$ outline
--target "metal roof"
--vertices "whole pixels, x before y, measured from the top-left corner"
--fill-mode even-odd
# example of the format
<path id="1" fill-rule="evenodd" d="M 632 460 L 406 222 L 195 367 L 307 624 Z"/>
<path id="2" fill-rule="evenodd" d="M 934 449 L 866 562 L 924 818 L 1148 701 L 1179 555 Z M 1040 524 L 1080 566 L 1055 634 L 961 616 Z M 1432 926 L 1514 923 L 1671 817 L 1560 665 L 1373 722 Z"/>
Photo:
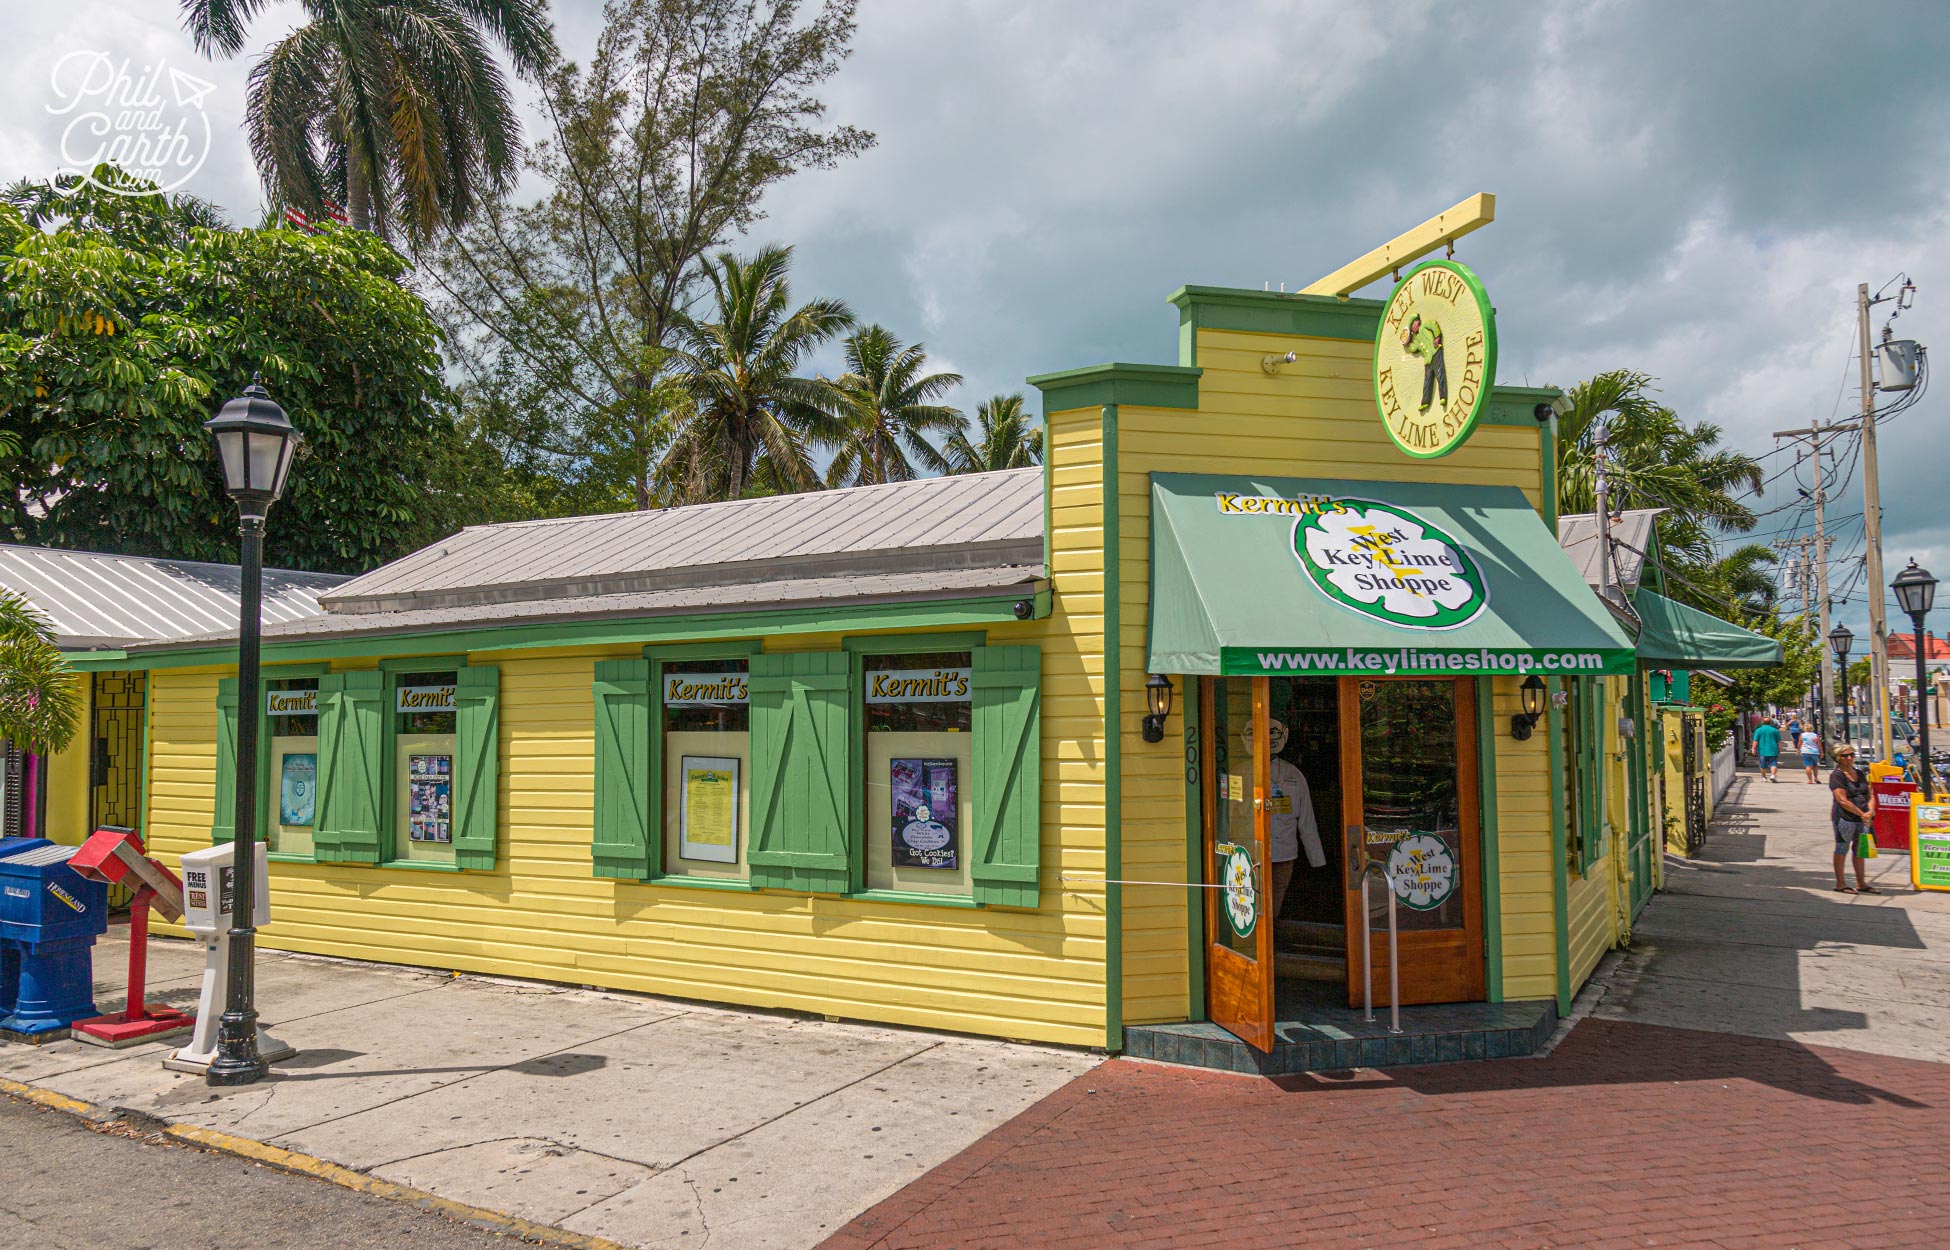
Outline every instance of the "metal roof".
<path id="1" fill-rule="evenodd" d="M 1042 469 L 1031 468 L 696 505 L 662 510 L 475 526 L 356 578 L 319 599 L 331 613 L 387 613 L 717 587 L 721 590 L 789 579 L 870 576 L 1041 565 L 1043 557 Z"/>
<path id="2" fill-rule="evenodd" d="M 1030 598 L 1047 585 L 1041 563 L 1034 566 L 781 579 L 726 585 L 595 596 L 567 596 L 514 602 L 367 613 L 328 612 L 314 617 L 264 627 L 265 641 L 287 642 L 309 639 L 341 639 L 450 630 L 469 627 L 492 628 L 529 624 L 667 617 L 759 609 L 767 611 L 846 604 L 912 603 L 989 594 Z M 224 638 L 170 640 L 152 649 L 223 643 Z"/>
<path id="3" fill-rule="evenodd" d="M 1665 509 L 1634 509 L 1613 514 L 1610 530 L 1614 579 L 1628 595 L 1638 588 L 1646 557 L 1651 548 L 1655 520 Z M 1596 589 L 1599 581 L 1596 513 L 1563 515 L 1558 519 L 1558 541 L 1587 583 Z"/>
<path id="4" fill-rule="evenodd" d="M 57 645 L 68 650 L 106 649 L 204 636 L 234 638 L 239 611 L 240 572 L 237 566 L 0 544 L 0 586 L 23 595 L 49 618 Z M 319 593 L 349 580 L 345 576 L 269 569 L 264 572 L 263 617 L 267 625 L 320 615 Z"/>

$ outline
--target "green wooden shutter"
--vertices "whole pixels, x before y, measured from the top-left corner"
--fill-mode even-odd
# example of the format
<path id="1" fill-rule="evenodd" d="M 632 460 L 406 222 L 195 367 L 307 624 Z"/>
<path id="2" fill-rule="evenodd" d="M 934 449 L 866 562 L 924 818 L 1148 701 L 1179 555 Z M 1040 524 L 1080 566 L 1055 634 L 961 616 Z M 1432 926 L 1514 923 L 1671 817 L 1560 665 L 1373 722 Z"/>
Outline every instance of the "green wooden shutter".
<path id="1" fill-rule="evenodd" d="M 1041 804 L 1040 649 L 1035 646 L 992 646 L 973 650 L 973 835 L 971 840 L 973 893 L 977 901 L 993 905 L 1032 908 L 1039 906 L 1039 865 Z"/>
<path id="2" fill-rule="evenodd" d="M 320 679 L 317 701 L 319 742 L 314 846 L 317 860 L 329 862 L 380 862 L 384 810 L 385 680 L 383 673 L 363 671 L 330 674 Z"/>
<path id="3" fill-rule="evenodd" d="M 498 792 L 498 727 L 499 671 L 496 666 L 469 666 L 456 670 L 456 747 L 453 837 L 456 864 L 463 869 L 492 870 L 496 863 Z"/>
<path id="4" fill-rule="evenodd" d="M 219 679 L 216 703 L 216 746 L 213 819 L 211 833 L 212 844 L 231 842 L 234 836 L 239 699 L 238 678 L 231 677 Z"/>
<path id="5" fill-rule="evenodd" d="M 852 748 L 850 656 L 842 651 L 753 656 L 748 681 L 751 734 L 751 839 L 747 855 L 752 885 L 821 893 L 841 893 L 850 888 L 848 765 Z"/>
<path id="6" fill-rule="evenodd" d="M 658 830 L 659 791 L 650 749 L 653 716 L 651 666 L 648 660 L 598 661 L 594 674 L 594 799 L 592 855 L 593 875 L 639 881 L 651 875 L 655 861 L 652 849 L 653 831 Z"/>

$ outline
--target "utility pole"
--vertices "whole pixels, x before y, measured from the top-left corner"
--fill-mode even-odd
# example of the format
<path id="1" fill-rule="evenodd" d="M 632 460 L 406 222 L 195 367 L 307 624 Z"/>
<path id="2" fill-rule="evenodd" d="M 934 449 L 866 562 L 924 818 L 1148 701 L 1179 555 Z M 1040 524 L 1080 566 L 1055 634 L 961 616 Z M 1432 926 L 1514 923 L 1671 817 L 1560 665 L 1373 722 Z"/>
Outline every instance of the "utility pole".
<path id="1" fill-rule="evenodd" d="M 1830 629 L 1830 602 L 1827 571 L 1829 544 L 1825 531 L 1826 471 L 1824 456 L 1824 438 L 1859 428 L 1860 422 L 1841 422 L 1824 425 L 1818 421 L 1811 421 L 1808 428 L 1775 432 L 1774 437 L 1809 441 L 1811 458 L 1815 471 L 1815 482 L 1811 497 L 1814 507 L 1815 534 L 1813 539 L 1782 545 L 1800 545 L 1812 542 L 1814 563 L 1816 602 L 1819 618 L 1819 642 L 1824 644 Z M 1827 738 L 1833 708 L 1832 693 L 1832 675 L 1825 661 L 1820 667 L 1818 722 L 1820 731 Z M 1871 589 L 1871 598 L 1879 594 L 1880 587 Z"/>
<path id="2" fill-rule="evenodd" d="M 1861 400 L 1861 428 L 1864 483 L 1864 519 L 1870 636 L 1871 681 L 1874 692 L 1870 718 L 1874 749 L 1884 761 L 1894 754 L 1889 721 L 1889 677 L 1885 611 L 1875 407 L 1876 390 L 1872 375 L 1870 321 L 1872 302 L 1867 283 L 1858 285 L 1858 316 Z"/>

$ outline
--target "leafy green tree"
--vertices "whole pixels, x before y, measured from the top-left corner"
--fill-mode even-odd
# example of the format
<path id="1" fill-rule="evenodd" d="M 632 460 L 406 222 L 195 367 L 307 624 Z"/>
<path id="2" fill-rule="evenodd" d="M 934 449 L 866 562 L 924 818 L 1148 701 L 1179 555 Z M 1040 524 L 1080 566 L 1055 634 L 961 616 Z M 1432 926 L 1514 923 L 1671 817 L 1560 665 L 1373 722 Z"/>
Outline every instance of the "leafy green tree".
<path id="1" fill-rule="evenodd" d="M 831 383 L 831 410 L 844 426 L 826 478 L 828 486 L 852 486 L 911 480 L 920 472 L 952 473 L 950 461 L 930 440 L 929 435 L 951 436 L 965 428 L 964 414 L 937 401 L 963 382 L 959 373 L 928 373 L 924 344 L 905 344 L 884 327 L 874 323 L 854 333 L 844 342 L 848 372 Z"/>
<path id="2" fill-rule="evenodd" d="M 843 302 L 823 299 L 792 308 L 788 278 L 791 248 L 773 246 L 742 262 L 728 251 L 704 265 L 713 309 L 709 322 L 684 318 L 678 325 L 677 369 L 694 405 L 679 424 L 658 472 L 669 500 L 684 503 L 743 497 L 756 477 L 779 490 L 811 490 L 820 485 L 812 450 L 837 438 L 840 426 L 823 410 L 829 399 L 825 382 L 801 375 L 802 364 L 819 346 L 852 325 L 852 315 Z"/>
<path id="3" fill-rule="evenodd" d="M 754 226 L 766 191 L 800 170 L 827 168 L 872 146 L 871 133 L 827 124 L 818 89 L 845 61 L 854 31 L 855 0 L 823 0 L 803 15 L 800 0 L 610 0 L 589 66 L 559 65 L 542 83 L 550 134 L 525 157 L 525 173 L 544 190 L 532 205 L 492 199 L 469 227 L 442 241 L 424 272 L 437 285 L 454 357 L 490 413 L 529 414 L 498 435 L 626 493 L 638 509 L 661 503 L 656 471 L 693 402 L 676 341 L 688 312 L 707 288 L 704 258 Z"/>
<path id="4" fill-rule="evenodd" d="M 70 744 L 83 716 L 82 687 L 53 643 L 47 619 L 28 600 L 12 591 L 0 590 L 0 738 L 37 754 L 54 754 Z"/>
<path id="5" fill-rule="evenodd" d="M 68 179 L 61 187 L 15 185 L 0 202 L 0 427 L 18 449 L 0 457 L 14 484 L 0 524 L 18 542 L 226 562 L 237 558 L 235 522 L 204 421 L 258 373 L 307 441 L 267 535 L 267 562 L 316 570 L 359 571 L 437 536 L 424 527 L 441 449 L 454 438 L 437 351 L 438 333 L 419 298 L 404 286 L 405 263 L 383 240 L 359 231 L 229 230 L 208 225 L 207 206 L 150 195 L 119 195 Z M 104 166 L 93 178 L 117 186 L 121 175 Z"/>
<path id="6" fill-rule="evenodd" d="M 1758 519 L 1742 497 L 1760 493 L 1764 477 L 1757 461 L 1741 452 L 1719 447 L 1722 431 L 1709 421 L 1688 425 L 1675 412 L 1652 397 L 1653 378 L 1629 369 L 1598 374 L 1570 390 L 1573 410 L 1559 419 L 1557 450 L 1557 493 L 1560 513 L 1589 513 L 1595 509 L 1595 435 L 1601 420 L 1608 431 L 1609 503 L 1613 509 L 1666 508 L 1657 525 L 1664 556 L 1690 569 L 1703 570 L 1715 561 L 1713 542 L 1717 534 L 1749 532 Z"/>
<path id="7" fill-rule="evenodd" d="M 1020 394 L 994 396 L 978 405 L 972 429 L 965 427 L 949 435 L 943 447 L 953 473 L 975 473 L 1034 466 L 1042 463 L 1043 433 L 1025 409 L 1024 397 Z"/>
<path id="8" fill-rule="evenodd" d="M 541 74 L 556 55 L 544 0 L 299 0 L 309 22 L 293 29 L 260 58 L 249 78 L 245 126 L 273 210 L 291 203 L 322 221 L 327 199 L 345 205 L 353 227 L 425 240 L 437 227 L 465 222 L 483 198 L 507 189 L 518 169 L 519 121 L 506 81 L 488 45 L 497 42 L 520 74 Z M 183 0 L 184 20 L 200 52 L 233 57 L 244 48 L 246 25 L 269 0 Z"/>

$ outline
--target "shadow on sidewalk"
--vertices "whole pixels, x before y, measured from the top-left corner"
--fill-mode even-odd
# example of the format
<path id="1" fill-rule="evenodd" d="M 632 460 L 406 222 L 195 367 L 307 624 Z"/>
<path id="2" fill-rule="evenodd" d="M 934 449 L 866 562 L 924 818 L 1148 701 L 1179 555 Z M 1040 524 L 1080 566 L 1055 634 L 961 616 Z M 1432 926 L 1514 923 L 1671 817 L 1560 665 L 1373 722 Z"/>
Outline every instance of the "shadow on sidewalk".
<path id="1" fill-rule="evenodd" d="M 1750 1082 L 1809 1099 L 1859 1106 L 1882 1104 L 1912 1110 L 1931 1109 L 1934 1105 L 1844 1075 L 1812 1048 L 1790 1041 L 1588 1018 L 1549 1057 L 1279 1077 L 1273 1083 L 1290 1094 L 1306 1094 L 1362 1088 L 1400 1087 L 1429 1098 L 1497 1091 L 1711 1083 Z"/>

